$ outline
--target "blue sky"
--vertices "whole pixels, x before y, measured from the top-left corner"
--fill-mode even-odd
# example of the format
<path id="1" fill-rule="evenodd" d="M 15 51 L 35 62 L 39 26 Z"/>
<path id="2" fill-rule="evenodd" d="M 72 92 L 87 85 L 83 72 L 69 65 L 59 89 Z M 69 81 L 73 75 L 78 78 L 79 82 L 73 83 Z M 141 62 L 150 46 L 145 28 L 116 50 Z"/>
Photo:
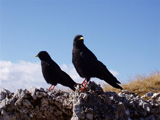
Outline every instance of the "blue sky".
<path id="1" fill-rule="evenodd" d="M 70 66 L 72 65 L 72 57 L 73 39 L 76 34 L 83 34 L 85 44 L 97 57 L 101 61 L 106 65 L 109 70 L 115 71 L 118 73 L 116 77 L 124 84 L 130 77 L 133 77 L 137 74 L 149 74 L 150 71 L 160 70 L 160 14 L 160 1 L 156 0 L 102 0 L 98 1 L 94 0 L 74 0 L 60 0 L 62 1 L 54 0 L 1 0 L 0 3 L 0 61 L 9 61 L 13 64 L 17 64 L 21 61 L 33 63 L 41 62 L 37 58 L 33 57 L 40 51 L 45 49 L 57 63 L 61 66 L 65 65 Z M 5 81 L 1 77 L 1 81 Z"/>

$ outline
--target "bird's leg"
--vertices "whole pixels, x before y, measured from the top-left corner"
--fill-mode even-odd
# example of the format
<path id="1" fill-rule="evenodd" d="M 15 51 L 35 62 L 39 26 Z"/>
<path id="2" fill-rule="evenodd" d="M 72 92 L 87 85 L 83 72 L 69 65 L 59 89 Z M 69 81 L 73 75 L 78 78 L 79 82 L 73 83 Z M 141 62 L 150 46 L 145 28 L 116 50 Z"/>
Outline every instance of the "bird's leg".
<path id="1" fill-rule="evenodd" d="M 82 86 L 85 81 L 86 81 L 86 77 L 82 83 L 81 84 Z"/>
<path id="2" fill-rule="evenodd" d="M 54 87 L 50 90 L 52 91 L 53 90 L 55 86 L 52 86 Z"/>
<path id="3" fill-rule="evenodd" d="M 78 83 L 78 85 L 83 85 L 83 84 L 86 80 L 85 78 L 84 81 L 82 83 Z"/>
<path id="4" fill-rule="evenodd" d="M 52 85 L 48 88 L 50 89 L 48 90 L 53 90 L 55 86 Z M 53 86 L 53 88 L 51 87 Z M 52 88 L 53 89 L 51 89 L 51 88 Z"/>
<path id="5" fill-rule="evenodd" d="M 87 81 L 82 89 L 81 87 L 80 89 L 81 91 L 79 92 L 83 92 L 88 82 L 89 81 Z"/>
<path id="6" fill-rule="evenodd" d="M 50 90 L 53 85 L 51 85 L 48 90 Z"/>

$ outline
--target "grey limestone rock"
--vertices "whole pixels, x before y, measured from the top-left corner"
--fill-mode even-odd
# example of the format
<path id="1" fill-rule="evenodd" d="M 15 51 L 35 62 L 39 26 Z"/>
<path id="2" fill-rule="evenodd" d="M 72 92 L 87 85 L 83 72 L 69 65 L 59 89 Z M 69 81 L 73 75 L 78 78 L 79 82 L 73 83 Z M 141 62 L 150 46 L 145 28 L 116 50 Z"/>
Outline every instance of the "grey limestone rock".
<path id="1" fill-rule="evenodd" d="M 141 99 L 144 97 L 139 97 L 138 94 L 131 92 L 127 90 L 124 90 L 119 93 L 111 92 L 104 92 L 100 85 L 98 85 L 94 82 L 90 81 L 87 85 L 85 91 L 80 93 L 79 90 L 80 86 L 78 84 L 76 87 L 76 91 L 70 93 L 59 90 L 50 91 L 46 89 L 40 88 L 40 89 L 32 87 L 28 90 L 18 89 L 14 94 L 4 88 L 0 93 L 0 120 L 57 120 L 114 120 L 160 120 L 160 104 L 157 97 L 160 97 L 160 93 L 153 93 L 151 97 L 148 101 Z M 146 93 L 151 94 L 152 93 Z"/>
<path id="2" fill-rule="evenodd" d="M 154 93 L 153 92 L 149 92 L 147 93 L 140 98 L 143 98 L 149 97 L 153 96 Z"/>

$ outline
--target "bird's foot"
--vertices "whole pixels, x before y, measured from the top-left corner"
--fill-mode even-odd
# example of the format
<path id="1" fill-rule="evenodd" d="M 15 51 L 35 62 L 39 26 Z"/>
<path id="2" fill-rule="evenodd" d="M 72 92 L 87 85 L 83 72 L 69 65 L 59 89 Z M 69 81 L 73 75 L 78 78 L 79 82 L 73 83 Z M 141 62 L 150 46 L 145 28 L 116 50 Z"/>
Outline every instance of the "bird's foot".
<path id="1" fill-rule="evenodd" d="M 81 93 L 82 92 L 83 92 L 88 82 L 86 82 L 83 88 L 79 88 Z"/>
<path id="2" fill-rule="evenodd" d="M 80 89 L 80 93 L 84 91 L 85 87 L 81 88 Z"/>

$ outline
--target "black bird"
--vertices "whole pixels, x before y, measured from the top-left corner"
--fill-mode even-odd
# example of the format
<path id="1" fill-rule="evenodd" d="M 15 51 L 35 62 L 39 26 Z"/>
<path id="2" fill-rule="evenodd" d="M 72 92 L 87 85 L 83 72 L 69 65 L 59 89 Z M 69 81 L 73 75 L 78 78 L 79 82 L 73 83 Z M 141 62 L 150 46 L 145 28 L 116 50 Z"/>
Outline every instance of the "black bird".
<path id="1" fill-rule="evenodd" d="M 82 82 L 82 86 L 87 79 L 87 81 L 83 88 L 81 88 L 81 91 L 85 90 L 84 89 L 91 77 L 96 77 L 107 82 L 108 83 L 112 86 L 116 88 L 122 89 L 122 87 L 117 84 L 121 84 L 120 83 L 109 71 L 103 63 L 99 61 L 96 57 L 84 44 L 84 39 L 82 35 L 76 35 L 74 39 L 73 45 L 72 56 L 72 62 L 74 65 L 76 70 L 80 76 L 81 77 L 86 79 Z"/>
<path id="2" fill-rule="evenodd" d="M 54 88 L 57 84 L 58 83 L 62 84 L 63 85 L 69 87 L 74 91 L 75 91 L 74 85 L 76 84 L 68 74 L 61 70 L 61 69 L 51 58 L 49 54 L 45 51 L 41 51 L 34 57 L 39 57 L 39 58 L 41 61 L 42 71 L 44 78 L 48 84 L 49 83 L 52 84 L 49 89 L 50 91 L 50 89 L 53 90 Z M 51 89 L 51 87 L 54 85 L 55 86 Z"/>

